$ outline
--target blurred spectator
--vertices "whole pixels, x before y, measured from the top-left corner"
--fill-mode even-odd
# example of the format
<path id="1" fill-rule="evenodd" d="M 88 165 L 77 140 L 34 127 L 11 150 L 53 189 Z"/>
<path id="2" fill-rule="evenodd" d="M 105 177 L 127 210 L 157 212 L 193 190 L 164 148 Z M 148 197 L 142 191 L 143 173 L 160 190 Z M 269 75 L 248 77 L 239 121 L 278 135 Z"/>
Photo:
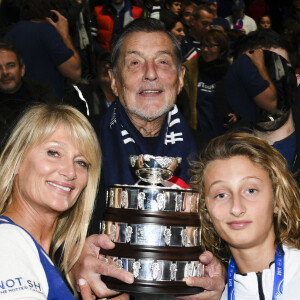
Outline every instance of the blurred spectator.
<path id="1" fill-rule="evenodd" d="M 81 64 L 80 57 L 72 42 L 69 32 L 67 19 L 57 11 L 51 9 L 51 0 L 23 0 L 21 11 L 21 21 L 17 23 L 13 29 L 7 34 L 5 38 L 12 41 L 20 51 L 24 59 L 26 66 L 26 76 L 42 82 L 50 86 L 53 92 L 61 98 L 64 94 L 64 77 L 68 78 L 73 81 L 79 81 L 81 77 Z"/>
<path id="2" fill-rule="evenodd" d="M 186 71 L 184 79 L 184 87 L 177 99 L 177 103 L 186 120 L 191 127 L 205 133 L 208 137 L 214 137 L 224 133 L 226 129 L 224 124 L 230 120 L 233 125 L 235 119 L 230 109 L 224 96 L 225 95 L 224 80 L 229 64 L 227 57 L 229 46 L 229 41 L 225 32 L 218 28 L 214 28 L 202 34 L 201 41 L 201 54 L 192 60 L 184 63 Z"/>
<path id="3" fill-rule="evenodd" d="M 107 51 L 110 51 L 110 47 L 111 41 L 115 35 L 119 33 L 123 27 L 129 23 L 134 19 L 139 18 L 142 14 L 142 8 L 136 6 L 132 6 L 129 0 L 105 0 L 103 5 L 95 7 L 95 11 L 97 24 L 98 34 L 98 42 L 102 48 L 103 48 Z"/>
<path id="4" fill-rule="evenodd" d="M 116 97 L 113 92 L 111 88 L 111 81 L 109 76 L 108 71 L 111 67 L 110 52 L 105 52 L 99 57 L 97 65 L 97 77 L 88 83 L 81 82 L 75 85 L 75 83 L 64 98 L 64 102 L 72 105 L 76 105 L 78 109 L 84 113 L 88 118 L 92 124 L 96 131 L 97 129 L 98 131 L 99 121 L 102 116 L 107 110 L 111 104 L 115 101 Z"/>
<path id="5" fill-rule="evenodd" d="M 143 16 L 153 18 L 159 20 L 160 18 L 160 14 L 162 7 L 162 1 L 160 0 L 144 0 L 143 11 Z"/>
<path id="6" fill-rule="evenodd" d="M 219 0 L 207 0 L 207 4 L 209 5 L 212 10 L 214 14 L 213 25 L 212 23 L 213 28 L 215 26 L 223 27 L 222 28 L 227 31 L 230 30 L 230 26 L 228 20 L 227 20 L 224 18 L 218 16 L 218 4 Z"/>
<path id="7" fill-rule="evenodd" d="M 245 9 L 245 4 L 243 0 L 233 0 L 232 9 L 232 15 L 227 17 L 226 18 L 230 24 L 230 28 L 241 32 L 245 34 L 247 34 L 252 31 L 255 31 L 257 28 L 256 22 L 252 18 L 248 16 L 244 13 Z"/>
<path id="8" fill-rule="evenodd" d="M 205 32 L 209 30 L 211 25 L 213 22 L 213 12 L 207 4 L 203 4 L 196 7 L 193 11 L 192 16 L 190 22 L 190 28 L 188 34 L 185 35 L 184 41 L 181 46 L 182 49 L 183 61 L 188 61 L 192 59 L 197 56 L 200 52 L 200 43 L 201 37 Z"/>
<path id="9" fill-rule="evenodd" d="M 258 122 L 261 118 L 261 113 L 266 114 L 266 112 L 272 113 L 276 112 L 277 104 L 281 102 L 283 90 L 290 87 L 286 86 L 276 89 L 275 83 L 278 82 L 284 72 L 280 60 L 275 66 L 278 72 L 274 73 L 274 81 L 270 76 L 267 68 L 270 65 L 275 65 L 267 62 L 277 59 L 271 54 L 274 52 L 282 56 L 288 61 L 291 60 L 287 56 L 288 47 L 286 41 L 277 33 L 269 29 L 261 29 L 244 36 L 239 42 L 236 49 L 238 57 L 232 64 L 229 69 L 226 76 L 226 94 L 228 101 L 235 113 L 243 117 L 247 117 L 250 122 Z M 269 50 L 266 54 L 263 50 Z"/>
<path id="10" fill-rule="evenodd" d="M 190 26 L 193 9 L 197 7 L 197 6 L 193 1 L 189 0 L 184 0 L 182 4 L 182 10 L 181 12 L 182 22 L 184 26 L 184 30 L 186 34 L 188 33 Z"/>
<path id="11" fill-rule="evenodd" d="M 9 135 L 11 130 L 19 117 L 24 110 L 31 105 L 37 103 L 47 103 L 49 104 L 62 102 L 57 96 L 52 93 L 48 87 L 34 80 L 24 77 L 25 73 L 25 64 L 18 50 L 10 41 L 0 40 L 0 149 L 5 143 L 5 138 Z"/>
<path id="12" fill-rule="evenodd" d="M 181 12 L 181 8 L 182 2 L 181 0 L 165 0 L 165 4 L 164 8 L 174 14 L 178 16 L 179 16 Z"/>
<path id="13" fill-rule="evenodd" d="M 161 16 L 161 20 L 165 25 L 166 29 L 172 33 L 176 38 L 180 46 L 185 35 L 183 25 L 179 16 L 168 14 L 166 14 Z"/>
<path id="14" fill-rule="evenodd" d="M 68 22 L 70 35 L 73 43 L 79 54 L 81 58 L 82 68 L 82 78 L 95 78 L 96 74 L 95 46 L 98 53 L 102 49 L 98 49 L 96 41 L 96 28 L 92 27 L 91 15 L 88 0 L 56 0 L 57 4 L 57 9 L 61 14 L 67 18 Z"/>
<path id="15" fill-rule="evenodd" d="M 289 49 L 284 38 L 276 32 L 269 29 L 263 29 L 249 34 L 243 37 L 237 48 L 240 55 L 228 70 L 229 80 L 231 84 L 228 88 L 227 98 L 230 103 L 233 101 L 232 105 L 236 112 L 243 116 L 237 124 L 239 131 L 247 128 L 254 135 L 265 140 L 280 152 L 286 158 L 289 168 L 293 173 L 300 187 L 300 135 L 300 112 L 294 104 L 297 86 L 296 82 L 295 73 L 289 61 L 290 57 Z M 263 51 L 263 62 L 265 66 L 269 77 L 276 89 L 276 106 L 273 112 L 264 108 L 258 103 L 256 98 L 257 88 L 261 89 L 261 93 L 265 92 L 264 85 L 268 87 L 268 83 L 265 85 L 261 75 L 253 73 L 257 68 L 251 58 L 246 55 L 250 54 L 260 56 Z M 256 107 L 256 118 L 250 113 Z M 268 97 L 262 97 L 261 100 L 266 101 Z"/>
<path id="16" fill-rule="evenodd" d="M 263 13 L 265 14 L 262 14 L 259 18 L 257 22 L 257 25 L 258 29 L 270 29 L 272 28 L 272 24 L 270 15 L 267 13 Z"/>

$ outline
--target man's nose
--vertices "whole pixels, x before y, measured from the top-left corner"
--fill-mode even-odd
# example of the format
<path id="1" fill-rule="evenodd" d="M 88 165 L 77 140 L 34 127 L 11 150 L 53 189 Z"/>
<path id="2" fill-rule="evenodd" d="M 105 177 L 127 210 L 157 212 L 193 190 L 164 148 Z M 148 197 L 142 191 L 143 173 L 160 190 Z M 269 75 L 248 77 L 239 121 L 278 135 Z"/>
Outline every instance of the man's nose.
<path id="1" fill-rule="evenodd" d="M 156 67 L 154 62 L 150 61 L 145 64 L 145 75 L 144 77 L 147 81 L 148 80 L 152 81 L 157 79 L 157 74 Z"/>
<path id="2" fill-rule="evenodd" d="M 4 66 L 5 67 L 1 67 L 0 70 L 0 74 L 5 75 L 9 74 L 8 73 L 8 68 L 7 68 Z"/>

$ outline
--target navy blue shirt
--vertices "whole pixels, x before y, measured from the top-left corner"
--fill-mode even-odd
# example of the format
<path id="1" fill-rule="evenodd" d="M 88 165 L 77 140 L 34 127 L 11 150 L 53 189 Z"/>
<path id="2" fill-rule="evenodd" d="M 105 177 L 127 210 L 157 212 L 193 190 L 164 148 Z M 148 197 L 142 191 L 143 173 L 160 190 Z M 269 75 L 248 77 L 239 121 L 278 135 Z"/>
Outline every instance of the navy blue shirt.
<path id="1" fill-rule="evenodd" d="M 183 40 L 181 45 L 182 57 L 182 62 L 190 61 L 191 59 L 195 57 L 201 53 L 200 46 L 200 42 L 197 41 L 192 38 L 191 36 L 187 35 L 186 35 Z"/>
<path id="2" fill-rule="evenodd" d="M 245 54 L 243 54 L 235 60 L 229 68 L 225 80 L 225 90 L 227 99 L 229 104 L 232 108 L 233 112 L 241 116 L 246 116 L 252 122 L 257 122 L 259 119 L 259 109 L 253 98 L 262 92 L 269 87 L 269 82 L 263 79 L 259 73 L 256 67 L 252 62 L 250 58 Z"/>
<path id="3" fill-rule="evenodd" d="M 293 168 L 296 152 L 296 135 L 294 131 L 292 134 L 282 140 L 275 142 L 272 146 L 280 152 L 286 159 L 288 163 L 289 168 L 290 172 Z"/>
<path id="4" fill-rule="evenodd" d="M 209 75 L 199 72 L 198 77 L 197 98 L 197 102 L 196 106 L 197 110 L 197 129 L 205 134 L 210 137 L 214 137 L 224 133 L 225 129 L 223 126 L 223 120 L 217 117 L 215 111 L 215 97 L 216 79 Z"/>
<path id="5" fill-rule="evenodd" d="M 215 18 L 213 20 L 212 27 L 216 26 L 220 26 L 221 27 L 225 30 L 229 30 L 231 29 L 230 26 L 229 22 L 224 18 L 220 17 Z"/>
<path id="6" fill-rule="evenodd" d="M 59 71 L 58 66 L 68 60 L 73 56 L 73 52 L 71 49 L 67 48 L 61 37 L 54 27 L 47 22 L 42 22 L 20 21 L 16 25 L 4 38 L 12 41 L 20 51 L 23 57 L 26 67 L 25 71 L 27 77 L 34 79 L 50 86 L 51 90 L 61 98 L 64 94 L 64 81 L 63 77 Z"/>

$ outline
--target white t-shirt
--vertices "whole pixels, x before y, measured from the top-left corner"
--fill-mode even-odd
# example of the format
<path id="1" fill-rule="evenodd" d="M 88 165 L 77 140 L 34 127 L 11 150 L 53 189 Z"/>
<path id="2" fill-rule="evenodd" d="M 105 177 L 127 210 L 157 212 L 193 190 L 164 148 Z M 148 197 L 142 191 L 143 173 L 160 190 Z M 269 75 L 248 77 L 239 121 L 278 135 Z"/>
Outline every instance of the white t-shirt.
<path id="1" fill-rule="evenodd" d="M 257 26 L 255 20 L 250 17 L 246 15 L 244 15 L 243 20 L 243 28 L 246 32 L 247 35 L 249 32 L 257 30 Z M 229 16 L 225 18 L 229 23 L 230 24 L 230 28 L 233 29 L 235 24 L 233 22 L 233 17 L 231 16 Z"/>
<path id="2" fill-rule="evenodd" d="M 35 244 L 30 236 L 23 230 L 17 226 L 8 224 L 2 225 L 0 223 L 0 238 L 1 242 L 0 251 L 0 299 L 10 300 L 11 299 L 47 299 L 49 289 L 46 275 L 40 260 L 39 254 Z"/>
<path id="3" fill-rule="evenodd" d="M 284 273 L 283 294 L 280 300 L 293 300 L 300 299 L 300 250 L 288 248 L 286 246 L 282 246 L 285 253 L 284 258 Z M 257 276 L 255 272 L 252 272 L 245 275 L 237 274 L 234 275 L 235 298 L 238 300 L 259 300 L 258 281 Z M 274 262 L 269 269 L 263 270 L 262 275 L 262 283 L 264 295 L 266 300 L 272 299 L 275 266 Z M 223 293 L 221 300 L 226 300 L 228 295 L 227 284 Z"/>

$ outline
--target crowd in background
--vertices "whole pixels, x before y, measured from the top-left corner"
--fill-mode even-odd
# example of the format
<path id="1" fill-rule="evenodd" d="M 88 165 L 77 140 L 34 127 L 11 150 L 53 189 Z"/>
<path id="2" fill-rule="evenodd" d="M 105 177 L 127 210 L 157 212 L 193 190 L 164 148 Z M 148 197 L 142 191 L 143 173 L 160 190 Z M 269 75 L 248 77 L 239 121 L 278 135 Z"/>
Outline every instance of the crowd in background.
<path id="1" fill-rule="evenodd" d="M 202 0 L 194 1 L 155 0 L 133 1 L 126 0 L 100 1 L 74 0 L 32 1 L 20 0 L 16 1 L 2 0 L 0 8 L 0 37 L 13 42 L 20 52 L 26 67 L 23 76 L 45 84 L 62 102 L 73 105 L 89 116 L 92 123 L 96 125 L 101 116 L 116 98 L 110 88 L 110 80 L 107 72 L 110 62 L 110 44 L 114 37 L 125 26 L 134 19 L 144 17 L 160 19 L 171 33 L 175 35 L 182 50 L 182 62 L 186 64 L 187 74 L 191 68 L 189 61 L 200 63 L 199 74 L 207 74 L 201 81 L 205 88 L 201 90 L 202 96 L 196 97 L 196 90 L 190 95 L 191 87 L 200 82 L 188 82 L 187 77 L 183 96 L 179 97 L 178 106 L 192 127 L 205 132 L 212 137 L 223 133 L 229 126 L 227 120 L 236 121 L 239 116 L 233 116 L 221 91 L 217 93 L 218 112 L 213 112 L 211 97 L 215 92 L 215 83 L 225 77 L 228 67 L 236 57 L 235 46 L 242 37 L 253 31 L 264 29 L 271 29 L 281 34 L 288 44 L 290 61 L 294 68 L 297 78 L 300 69 L 299 38 L 300 1 L 263 1 Z M 5 90 L 1 89 L 0 97 L 2 107 L 6 102 Z M 37 35 L 44 36 L 45 40 L 41 43 Z M 205 37 L 205 33 L 211 29 L 215 30 Z M 225 110 L 225 114 L 220 115 L 220 110 Z M 204 104 L 197 98 L 203 98 Z M 194 103 L 188 106 L 185 102 Z M 219 65 L 222 59 L 223 65 Z"/>
<path id="2" fill-rule="evenodd" d="M 200 151 L 205 147 L 209 139 L 220 136 L 229 131 L 245 131 L 266 141 L 275 148 L 285 157 L 289 170 L 294 173 L 298 186 L 300 182 L 300 140 L 297 136 L 300 131 L 300 87 L 300 0 L 281 1 L 259 0 L 116 0 L 0 0 L 0 149 L 2 149 L 14 125 L 30 105 L 38 103 L 71 105 L 83 113 L 91 123 L 99 139 L 103 157 L 102 179 L 94 212 L 94 222 L 90 223 L 90 233 L 99 233 L 99 226 L 104 208 L 105 187 L 115 184 L 133 184 L 137 181 L 128 164 L 127 154 L 153 153 L 157 155 L 180 156 L 184 158 L 178 178 L 186 184 L 189 179 L 187 173 L 189 167 L 187 158 L 190 153 Z M 122 33 L 133 20 L 141 29 Z M 145 65 L 143 70 L 138 68 L 136 74 L 132 70 L 141 63 Z M 132 54 L 131 65 L 127 66 L 127 56 Z M 151 100 L 144 106 L 145 98 Z"/>

